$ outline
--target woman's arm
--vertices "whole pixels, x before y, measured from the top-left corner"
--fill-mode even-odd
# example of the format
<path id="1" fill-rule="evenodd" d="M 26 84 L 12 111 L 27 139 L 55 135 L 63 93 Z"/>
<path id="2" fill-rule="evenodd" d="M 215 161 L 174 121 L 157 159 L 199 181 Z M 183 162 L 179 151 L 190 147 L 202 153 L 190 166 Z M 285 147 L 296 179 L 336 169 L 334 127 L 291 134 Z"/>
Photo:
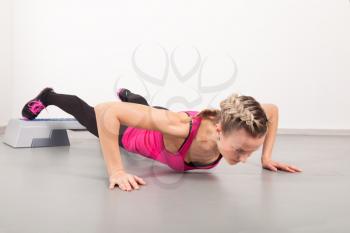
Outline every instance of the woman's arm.
<path id="1" fill-rule="evenodd" d="M 273 161 L 271 158 L 273 146 L 275 141 L 278 127 L 279 114 L 278 113 L 278 108 L 276 105 L 272 104 L 262 104 L 262 106 L 268 118 L 271 123 L 270 124 L 263 144 L 263 148 L 261 160 L 263 168 L 274 171 L 281 170 L 290 172 L 294 173 L 297 172 L 301 172 L 302 170 L 294 166 L 277 162 Z"/>
<path id="2" fill-rule="evenodd" d="M 109 176 L 118 171 L 124 170 L 123 164 L 122 164 L 118 142 L 117 137 L 118 139 L 118 134 L 120 126 L 120 122 L 118 120 L 111 111 L 112 103 L 104 103 L 98 105 L 94 107 L 96 116 L 97 126 L 99 137 L 99 139 L 104 159 L 106 164 L 107 170 Z"/>
<path id="3" fill-rule="evenodd" d="M 123 102 L 108 102 L 99 104 L 95 108 L 96 118 L 100 142 L 103 154 L 111 184 L 110 187 L 114 187 L 114 183 L 119 185 L 125 186 L 128 191 L 132 187 L 130 187 L 129 181 L 134 187 L 138 185 L 133 181 L 139 177 L 129 177 L 127 181 L 125 178 L 121 181 L 117 179 L 121 174 L 125 176 L 118 143 L 118 136 L 120 125 L 121 124 L 128 126 L 147 129 L 158 130 L 164 133 L 179 137 L 186 137 L 189 129 L 188 118 L 184 118 L 181 114 L 167 110 L 154 108 L 153 107 L 139 104 Z"/>
<path id="4" fill-rule="evenodd" d="M 270 104 L 262 104 L 262 106 L 266 114 L 268 119 L 270 122 L 266 136 L 263 144 L 263 148 L 261 160 L 262 162 L 271 160 L 272 151 L 276 136 L 278 125 L 278 108 L 276 105 Z"/>

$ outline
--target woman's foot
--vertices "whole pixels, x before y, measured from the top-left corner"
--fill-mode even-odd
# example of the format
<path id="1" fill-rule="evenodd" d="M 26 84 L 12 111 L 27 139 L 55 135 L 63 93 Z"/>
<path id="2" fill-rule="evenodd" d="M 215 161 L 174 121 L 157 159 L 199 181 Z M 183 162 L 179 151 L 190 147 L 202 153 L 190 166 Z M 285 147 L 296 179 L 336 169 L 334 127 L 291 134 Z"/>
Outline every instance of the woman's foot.
<path id="1" fill-rule="evenodd" d="M 125 88 L 120 88 L 118 89 L 117 90 L 117 95 L 121 101 L 126 102 L 127 102 L 127 98 L 128 96 L 131 92 L 131 91 Z"/>
<path id="2" fill-rule="evenodd" d="M 22 115 L 24 119 L 29 120 L 35 119 L 40 113 L 43 109 L 47 107 L 46 97 L 48 93 L 53 92 L 55 91 L 52 88 L 48 87 L 46 87 L 34 98 L 27 102 L 24 106 L 22 110 Z"/>

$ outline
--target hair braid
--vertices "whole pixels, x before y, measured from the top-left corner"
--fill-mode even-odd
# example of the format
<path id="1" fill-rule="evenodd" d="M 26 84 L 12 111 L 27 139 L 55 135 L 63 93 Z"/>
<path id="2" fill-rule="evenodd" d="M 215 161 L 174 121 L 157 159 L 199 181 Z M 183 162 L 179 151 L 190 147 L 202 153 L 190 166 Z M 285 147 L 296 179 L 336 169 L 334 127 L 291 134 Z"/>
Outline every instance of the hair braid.
<path id="1" fill-rule="evenodd" d="M 200 112 L 198 115 L 205 118 L 208 118 L 221 123 L 224 134 L 228 133 L 235 129 L 245 128 L 248 133 L 254 137 L 259 137 L 264 135 L 267 131 L 268 126 L 269 122 L 266 115 L 259 102 L 256 101 L 253 97 L 249 96 L 239 95 L 235 93 L 220 102 L 220 110 L 214 109 L 206 109 Z"/>

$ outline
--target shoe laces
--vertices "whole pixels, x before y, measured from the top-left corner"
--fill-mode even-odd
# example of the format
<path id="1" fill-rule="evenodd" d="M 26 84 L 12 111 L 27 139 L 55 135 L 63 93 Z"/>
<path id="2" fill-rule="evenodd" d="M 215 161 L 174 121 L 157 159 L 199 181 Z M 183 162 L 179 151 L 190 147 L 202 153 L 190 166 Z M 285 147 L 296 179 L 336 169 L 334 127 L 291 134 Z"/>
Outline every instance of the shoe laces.
<path id="1" fill-rule="evenodd" d="M 39 100 L 34 100 L 32 101 L 28 104 L 28 106 L 29 108 L 32 113 L 37 114 L 39 113 L 45 108 L 47 112 L 46 106 Z"/>

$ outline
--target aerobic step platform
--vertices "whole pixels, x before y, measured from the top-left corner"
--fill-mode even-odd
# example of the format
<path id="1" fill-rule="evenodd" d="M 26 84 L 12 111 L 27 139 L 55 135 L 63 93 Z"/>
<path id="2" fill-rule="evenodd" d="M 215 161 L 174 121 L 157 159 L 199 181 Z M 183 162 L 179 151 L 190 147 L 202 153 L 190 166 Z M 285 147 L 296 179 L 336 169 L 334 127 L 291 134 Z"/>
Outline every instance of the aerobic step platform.
<path id="1" fill-rule="evenodd" d="M 17 119 L 11 119 L 8 124 L 4 136 L 3 143 L 15 148 L 38 147 L 63 146 L 69 146 L 70 144 L 66 129 L 87 129 L 79 123 L 75 118 L 40 118 L 38 119 L 29 120 Z"/>

